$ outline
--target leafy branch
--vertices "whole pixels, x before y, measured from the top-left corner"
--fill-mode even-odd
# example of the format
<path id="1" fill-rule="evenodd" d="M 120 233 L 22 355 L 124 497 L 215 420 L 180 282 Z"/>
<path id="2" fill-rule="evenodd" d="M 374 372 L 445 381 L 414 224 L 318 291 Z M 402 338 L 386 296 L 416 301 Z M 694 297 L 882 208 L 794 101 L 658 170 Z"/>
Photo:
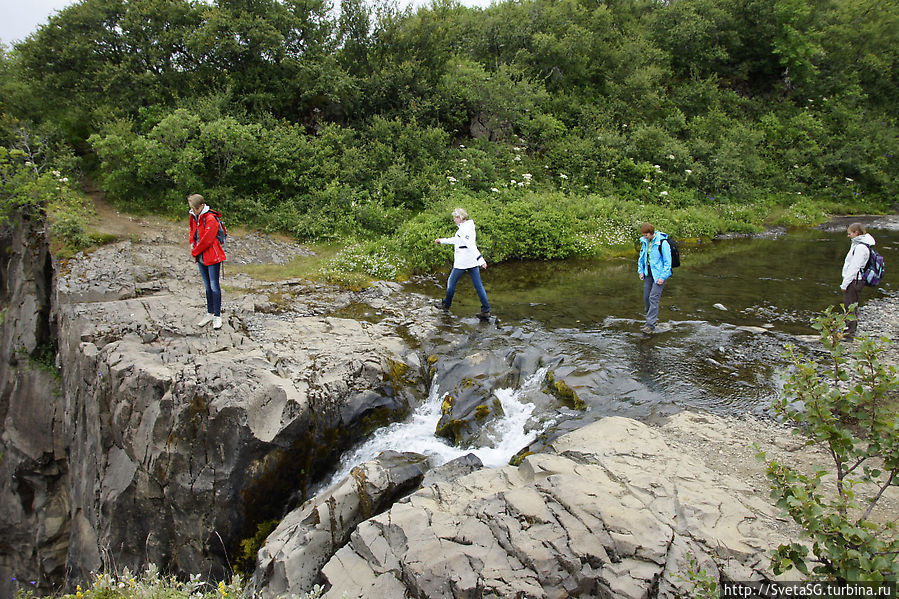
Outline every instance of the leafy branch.
<path id="1" fill-rule="evenodd" d="M 854 317 L 844 309 L 840 311 L 829 308 L 812 322 L 828 355 L 817 361 L 803 358 L 794 346 L 787 345 L 785 355 L 793 367 L 782 394 L 773 407 L 775 412 L 795 424 L 811 445 L 820 446 L 832 460 L 829 467 L 817 466 L 813 475 L 803 474 L 776 461 L 767 462 L 767 473 L 777 506 L 782 508 L 801 526 L 812 542 L 812 560 L 807 546 L 799 543 L 783 544 L 774 552 L 772 567 L 776 575 L 794 568 L 816 579 L 863 581 L 894 580 L 899 572 L 899 544 L 895 522 L 877 523 L 871 519 L 872 511 L 890 487 L 899 486 L 899 379 L 895 367 L 882 363 L 881 356 L 888 347 L 888 340 L 863 337 L 852 350 L 842 343 L 846 320 Z M 834 489 L 829 493 L 823 482 L 832 478 Z M 809 571 L 809 560 L 817 564 Z"/>

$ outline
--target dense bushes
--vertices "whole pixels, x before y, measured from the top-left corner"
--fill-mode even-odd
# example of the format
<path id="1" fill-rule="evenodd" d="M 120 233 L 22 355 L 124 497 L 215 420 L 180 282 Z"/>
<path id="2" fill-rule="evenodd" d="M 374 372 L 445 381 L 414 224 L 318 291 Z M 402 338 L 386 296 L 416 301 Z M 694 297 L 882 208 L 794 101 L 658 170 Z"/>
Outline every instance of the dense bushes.
<path id="1" fill-rule="evenodd" d="M 787 225 L 818 221 L 823 207 L 881 209 L 899 193 L 899 115 L 894 100 L 899 64 L 899 10 L 861 0 L 714 0 L 586 2 L 582 0 L 524 0 L 475 9 L 442 0 L 413 12 L 355 1 L 341 3 L 339 16 L 319 0 L 299 4 L 273 0 L 199 3 L 171 0 L 160 13 L 151 0 L 84 0 L 66 9 L 9 54 L 0 51 L 0 106 L 4 113 L 51 123 L 87 153 L 101 187 L 116 201 L 134 208 L 183 214 L 186 194 L 200 191 L 233 222 L 288 232 L 303 240 L 358 242 L 345 261 L 378 271 L 389 253 L 414 270 L 439 264 L 447 252 L 421 243 L 442 231 L 447 210 L 458 203 L 477 213 L 484 250 L 494 260 L 594 254 L 625 240 L 637 220 L 651 220 L 680 235 L 703 236 L 726 230 L 758 229 L 764 217 Z"/>

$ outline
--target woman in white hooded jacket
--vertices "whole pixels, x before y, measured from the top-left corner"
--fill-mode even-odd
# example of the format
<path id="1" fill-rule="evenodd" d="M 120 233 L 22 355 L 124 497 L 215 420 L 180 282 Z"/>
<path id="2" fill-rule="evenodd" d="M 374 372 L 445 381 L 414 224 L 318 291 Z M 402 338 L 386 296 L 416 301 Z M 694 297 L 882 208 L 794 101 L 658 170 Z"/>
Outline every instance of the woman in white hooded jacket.
<path id="1" fill-rule="evenodd" d="M 870 255 L 870 247 L 875 245 L 875 239 L 865 231 L 864 226 L 860 223 L 851 223 L 847 229 L 847 234 L 851 241 L 850 249 L 844 261 L 841 286 L 844 307 L 848 308 L 853 304 L 858 304 L 864 284 L 862 274 Z M 844 340 L 850 340 L 855 336 L 857 328 L 857 319 L 847 321 L 847 326 L 844 336 Z M 852 313 L 857 317 L 857 311 L 853 310 Z"/>
<path id="2" fill-rule="evenodd" d="M 455 208 L 452 213 L 453 219 L 458 228 L 455 236 L 448 238 L 436 238 L 434 244 L 451 244 L 455 246 L 453 269 L 448 279 L 445 299 L 440 302 L 439 306 L 445 309 L 450 309 L 458 281 L 464 273 L 468 272 L 481 303 L 481 311 L 477 317 L 484 319 L 489 318 L 490 308 L 486 292 L 482 283 L 478 268 L 487 269 L 487 264 L 477 248 L 475 225 L 463 208 Z"/>

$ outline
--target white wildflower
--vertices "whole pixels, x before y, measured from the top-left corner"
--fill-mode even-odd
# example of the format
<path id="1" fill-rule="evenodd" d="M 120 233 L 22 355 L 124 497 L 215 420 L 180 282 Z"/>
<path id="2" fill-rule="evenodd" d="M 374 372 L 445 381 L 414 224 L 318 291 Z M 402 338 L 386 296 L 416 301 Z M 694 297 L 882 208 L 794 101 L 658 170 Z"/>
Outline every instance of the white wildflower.
<path id="1" fill-rule="evenodd" d="M 854 179 L 850 178 L 851 177 L 847 177 L 844 179 L 848 182 L 854 182 Z"/>
<path id="2" fill-rule="evenodd" d="M 467 146 L 460 144 L 459 147 L 461 149 L 463 149 Z"/>
<path id="3" fill-rule="evenodd" d="M 663 191 L 659 193 L 660 197 L 663 197 L 668 195 L 668 191 Z"/>
<path id="4" fill-rule="evenodd" d="M 451 184 L 455 184 L 457 181 L 457 179 L 451 176 L 448 176 L 447 179 Z"/>
<path id="5" fill-rule="evenodd" d="M 669 154 L 668 157 L 669 160 L 674 160 L 675 158 L 676 157 L 672 154 Z"/>
<path id="6" fill-rule="evenodd" d="M 520 155 L 516 155 L 514 158 L 515 161 L 521 161 L 521 157 Z"/>
<path id="7" fill-rule="evenodd" d="M 517 181 L 513 179 L 512 178 L 511 183 L 512 185 L 516 185 L 517 183 Z"/>
<path id="8" fill-rule="evenodd" d="M 693 171 L 690 169 L 685 169 L 685 173 L 688 175 L 692 174 Z"/>
<path id="9" fill-rule="evenodd" d="M 533 176 L 529 173 L 525 173 L 521 176 L 526 180 L 530 180 L 532 177 Z"/>
<path id="10" fill-rule="evenodd" d="M 464 164 L 468 162 L 468 160 L 464 158 L 462 158 L 461 160 L 460 158 L 460 162 Z"/>
<path id="11" fill-rule="evenodd" d="M 499 193 L 501 191 L 497 188 L 492 186 L 491 191 L 495 193 Z"/>
<path id="12" fill-rule="evenodd" d="M 560 173 L 559 176 L 562 179 L 567 180 L 568 178 L 568 176 L 566 174 L 562 173 Z"/>
<path id="13" fill-rule="evenodd" d="M 649 184 L 647 183 L 651 183 L 652 182 L 648 179 L 644 178 L 643 181 L 643 182 Z"/>
<path id="14" fill-rule="evenodd" d="M 30 161 L 26 161 L 25 164 L 26 167 L 30 167 L 35 166 L 33 165 L 35 164 Z"/>
<path id="15" fill-rule="evenodd" d="M 512 149 L 515 152 L 520 152 L 522 148 L 521 148 L 517 146 L 513 146 Z"/>

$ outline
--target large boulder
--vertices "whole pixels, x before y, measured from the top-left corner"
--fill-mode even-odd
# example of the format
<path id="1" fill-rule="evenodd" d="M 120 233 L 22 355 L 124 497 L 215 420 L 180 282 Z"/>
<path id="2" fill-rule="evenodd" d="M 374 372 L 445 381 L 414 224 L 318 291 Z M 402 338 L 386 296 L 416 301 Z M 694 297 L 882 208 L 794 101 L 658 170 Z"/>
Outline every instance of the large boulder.
<path id="1" fill-rule="evenodd" d="M 359 525 L 347 544 L 321 570 L 331 586 L 324 597 L 439 598 L 484 597 L 668 597 L 689 595 L 690 585 L 684 581 L 691 558 L 716 579 L 747 579 L 765 576 L 765 552 L 784 540 L 776 510 L 747 491 L 745 484 L 713 470 L 691 457 L 674 453 L 659 430 L 629 419 L 615 417 L 602 420 L 556 439 L 550 452 L 526 456 L 520 466 L 481 470 L 448 484 L 436 483 L 395 504 L 390 510 Z"/>

